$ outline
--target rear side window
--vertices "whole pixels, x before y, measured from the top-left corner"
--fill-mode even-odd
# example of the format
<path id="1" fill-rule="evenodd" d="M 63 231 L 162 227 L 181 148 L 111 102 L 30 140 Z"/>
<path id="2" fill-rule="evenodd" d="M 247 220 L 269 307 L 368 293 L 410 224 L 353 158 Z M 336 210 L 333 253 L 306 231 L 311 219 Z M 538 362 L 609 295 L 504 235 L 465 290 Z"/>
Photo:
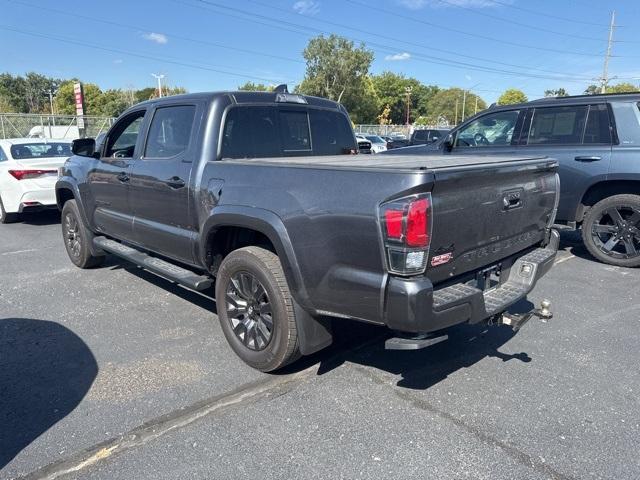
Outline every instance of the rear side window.
<path id="1" fill-rule="evenodd" d="M 428 135 L 428 131 L 426 130 L 418 130 L 414 132 L 414 140 L 425 141 L 427 140 Z"/>
<path id="2" fill-rule="evenodd" d="M 582 135 L 584 130 L 588 107 L 586 106 L 569 106 L 563 107 L 535 108 L 528 137 L 528 145 L 543 145 L 580 144 L 582 141 Z"/>
<path id="3" fill-rule="evenodd" d="M 183 106 L 174 106 L 158 108 L 155 112 L 150 127 L 144 156 L 152 158 L 167 158 L 172 157 L 184 152 L 188 147 L 195 115 L 196 106 L 190 105 Z"/>
<path id="4" fill-rule="evenodd" d="M 333 155 L 350 152 L 356 148 L 352 130 L 346 116 L 338 112 L 310 109 L 283 109 L 275 107 L 251 106 L 247 107 L 235 107 L 228 111 L 224 124 L 221 151 L 222 158 L 262 158 L 284 156 Z"/>
<path id="5" fill-rule="evenodd" d="M 583 142 L 585 144 L 611 144 L 611 135 L 608 110 L 606 105 L 600 104 L 598 105 L 591 105 L 589 109 Z"/>

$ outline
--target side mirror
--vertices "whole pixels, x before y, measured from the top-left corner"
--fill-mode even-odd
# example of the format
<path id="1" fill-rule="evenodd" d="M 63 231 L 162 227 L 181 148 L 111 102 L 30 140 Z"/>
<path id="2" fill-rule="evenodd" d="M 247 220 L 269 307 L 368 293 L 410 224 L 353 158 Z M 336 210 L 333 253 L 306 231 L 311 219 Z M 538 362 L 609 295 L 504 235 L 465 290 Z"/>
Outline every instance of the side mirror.
<path id="1" fill-rule="evenodd" d="M 443 150 L 446 152 L 451 152 L 454 146 L 454 138 L 452 134 L 448 134 L 443 143 Z"/>
<path id="2" fill-rule="evenodd" d="M 91 138 L 82 138 L 80 139 L 73 140 L 72 145 L 72 151 L 74 155 L 82 156 L 87 157 L 94 157 L 95 153 L 95 139 Z"/>

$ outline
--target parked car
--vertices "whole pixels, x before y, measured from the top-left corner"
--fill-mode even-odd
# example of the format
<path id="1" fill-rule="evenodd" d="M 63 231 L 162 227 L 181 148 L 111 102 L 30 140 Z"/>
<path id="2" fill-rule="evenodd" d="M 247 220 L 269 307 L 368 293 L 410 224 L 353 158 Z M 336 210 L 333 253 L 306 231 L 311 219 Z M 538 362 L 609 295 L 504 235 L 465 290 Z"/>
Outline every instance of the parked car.
<path id="1" fill-rule="evenodd" d="M 371 142 L 371 147 L 372 153 L 379 153 L 383 152 L 387 150 L 387 142 L 381 137 L 377 135 L 366 135 L 365 138 Z"/>
<path id="2" fill-rule="evenodd" d="M 358 152 L 362 154 L 369 154 L 374 153 L 372 149 L 372 142 L 362 135 L 357 134 L 356 136 L 356 140 L 358 145 Z"/>
<path id="3" fill-rule="evenodd" d="M 18 221 L 22 212 L 41 210 L 47 208 L 56 208 L 55 187 L 58 169 L 71 154 L 71 142 L 64 140 L 16 139 L 0 140 L 0 223 L 10 223 Z"/>
<path id="4" fill-rule="evenodd" d="M 400 135 L 398 136 L 389 136 L 390 140 L 388 144 L 388 149 L 394 149 L 401 148 L 405 147 L 409 145 L 409 139 L 404 135 Z"/>
<path id="5" fill-rule="evenodd" d="M 420 145 L 434 143 L 443 138 L 450 132 L 446 129 L 418 129 L 413 131 L 411 138 L 408 145 Z"/>
<path id="6" fill-rule="evenodd" d="M 628 267 L 640 267 L 640 93 L 546 98 L 522 104 L 492 107 L 469 119 L 436 144 L 425 147 L 410 147 L 406 153 L 439 155 L 443 152 L 457 157 L 461 155 L 496 154 L 527 156 L 543 155 L 558 160 L 562 188 L 557 217 L 558 223 L 581 229 L 585 246 L 596 259 L 609 264 Z"/>
<path id="7" fill-rule="evenodd" d="M 325 99 L 277 91 L 273 92 L 225 92 L 164 97 L 130 107 L 112 126 L 98 152 L 92 139 L 76 140 L 55 188 L 62 215 L 62 238 L 70 260 L 81 269 L 99 265 L 108 251 L 192 290 L 208 290 L 214 285 L 220 324 L 233 350 L 250 366 L 268 372 L 332 343 L 332 322 L 353 319 L 387 326 L 396 333 L 387 348 L 421 348 L 447 337 L 432 333 L 463 322 L 501 321 L 504 310 L 527 294 L 552 265 L 560 237 L 551 227 L 559 187 L 555 162 L 540 157 L 506 159 L 474 156 L 451 162 L 449 157 L 351 155 L 357 146 L 348 115 L 341 105 Z"/>

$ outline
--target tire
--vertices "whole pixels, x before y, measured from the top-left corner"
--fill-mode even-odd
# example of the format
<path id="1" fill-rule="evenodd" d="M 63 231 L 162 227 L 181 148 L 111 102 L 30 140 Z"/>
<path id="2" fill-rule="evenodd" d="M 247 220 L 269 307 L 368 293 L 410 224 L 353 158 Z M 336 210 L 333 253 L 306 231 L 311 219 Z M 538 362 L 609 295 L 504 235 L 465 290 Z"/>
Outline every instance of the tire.
<path id="1" fill-rule="evenodd" d="M 5 224 L 14 223 L 19 221 L 21 216 L 17 213 L 7 213 L 4 208 L 4 206 L 1 199 L 0 200 L 0 223 Z"/>
<path id="2" fill-rule="evenodd" d="M 75 200 L 68 200 L 64 205 L 62 210 L 61 219 L 62 232 L 64 244 L 69 257 L 73 264 L 80 268 L 85 269 L 96 267 L 103 263 L 105 256 L 93 256 L 88 243 L 93 241 L 93 235 L 84 224 Z"/>
<path id="3" fill-rule="evenodd" d="M 283 367 L 299 358 L 298 336 L 292 297 L 279 258 L 273 253 L 260 247 L 250 246 L 233 251 L 223 260 L 216 277 L 216 296 L 218 315 L 225 337 L 236 354 L 248 365 L 263 372 L 270 372 Z"/>
<path id="4" fill-rule="evenodd" d="M 582 227 L 582 235 L 586 248 L 595 258 L 604 263 L 625 267 L 640 267 L 640 195 L 623 194 L 612 196 L 598 202 L 587 212 Z"/>

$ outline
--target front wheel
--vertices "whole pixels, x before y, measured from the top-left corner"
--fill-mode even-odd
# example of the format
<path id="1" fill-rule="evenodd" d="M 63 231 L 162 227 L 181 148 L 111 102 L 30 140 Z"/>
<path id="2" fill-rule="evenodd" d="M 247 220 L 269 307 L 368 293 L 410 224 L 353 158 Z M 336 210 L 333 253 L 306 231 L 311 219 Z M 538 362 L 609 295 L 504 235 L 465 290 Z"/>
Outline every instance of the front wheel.
<path id="1" fill-rule="evenodd" d="M 0 201 L 0 223 L 5 224 L 18 222 L 20 218 L 18 213 L 10 213 L 6 212 L 3 204 L 1 198 Z"/>
<path id="2" fill-rule="evenodd" d="M 602 262 L 618 266 L 629 267 L 640 267 L 640 195 L 622 194 L 607 198 L 597 203 L 587 212 L 582 228 L 582 234 L 585 245 L 590 253 L 596 258 Z"/>
<path id="3" fill-rule="evenodd" d="M 69 257 L 73 264 L 80 268 L 86 269 L 98 266 L 103 263 L 105 257 L 92 255 L 89 244 L 93 240 L 93 236 L 84 224 L 81 217 L 75 200 L 68 200 L 63 207 L 61 216 L 62 226 L 62 233 L 65 247 Z"/>
<path id="4" fill-rule="evenodd" d="M 232 251 L 223 261 L 216 277 L 216 299 L 217 311 L 224 334 L 235 353 L 246 363 L 252 367 L 264 372 L 276 370 L 299 358 L 298 337 L 293 302 L 279 258 L 274 253 L 262 248 L 251 246 Z"/>

